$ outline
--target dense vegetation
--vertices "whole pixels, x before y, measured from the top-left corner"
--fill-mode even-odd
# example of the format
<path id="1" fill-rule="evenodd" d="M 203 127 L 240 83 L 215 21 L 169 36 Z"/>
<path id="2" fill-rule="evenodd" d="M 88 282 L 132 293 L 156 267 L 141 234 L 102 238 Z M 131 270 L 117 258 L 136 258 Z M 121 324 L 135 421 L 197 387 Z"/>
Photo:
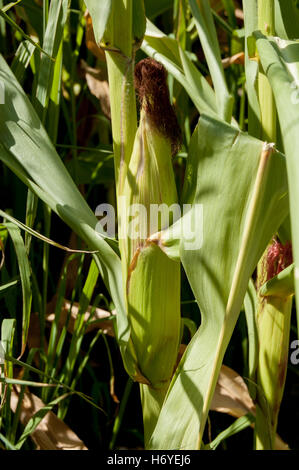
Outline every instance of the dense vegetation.
<path id="1" fill-rule="evenodd" d="M 299 348 L 297 326 L 299 275 L 299 167 L 297 151 L 299 144 L 299 8 L 295 0 L 70 0 L 0 0 L 0 253 L 0 370 L 0 449 L 201 449 L 298 449 Z M 98 205 L 107 203 L 122 215 L 121 197 L 125 197 L 125 209 L 131 204 L 189 204 L 189 214 L 179 219 L 181 226 L 160 220 L 158 227 L 133 241 L 127 236 L 130 217 L 119 218 L 117 234 L 104 234 Z M 193 233 L 195 246 L 184 237 Z"/>

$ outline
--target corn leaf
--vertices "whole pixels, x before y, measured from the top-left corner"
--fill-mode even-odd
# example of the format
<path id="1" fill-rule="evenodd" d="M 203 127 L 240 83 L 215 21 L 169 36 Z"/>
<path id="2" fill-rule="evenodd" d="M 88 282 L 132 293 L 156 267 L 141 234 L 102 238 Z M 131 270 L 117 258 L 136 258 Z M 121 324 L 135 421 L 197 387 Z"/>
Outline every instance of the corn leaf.
<path id="1" fill-rule="evenodd" d="M 69 0 L 60 0 L 54 3 L 52 2 L 50 6 L 48 21 L 43 43 L 43 47 L 50 57 L 57 58 L 58 53 L 63 36 L 64 27 L 67 19 L 68 12 Z M 55 67 L 55 62 L 45 55 L 42 55 L 38 67 L 38 76 L 36 89 L 34 106 L 42 120 L 42 122 L 45 122 L 45 116 L 52 87 L 57 83 L 52 81 Z"/>
<path id="2" fill-rule="evenodd" d="M 208 0 L 203 0 L 199 3 L 194 0 L 189 0 L 189 4 L 194 18 L 195 23 L 212 79 L 216 96 L 217 109 L 219 109 L 219 116 L 226 121 L 231 122 L 233 102 L 232 96 L 230 96 L 227 86 L 222 63 L 219 44 L 217 37 L 215 26 L 210 5 Z"/>
<path id="3" fill-rule="evenodd" d="M 253 382 L 255 378 L 255 374 L 257 366 L 258 358 L 258 345 L 257 328 L 255 318 L 257 306 L 257 294 L 256 289 L 254 283 L 252 279 L 250 279 L 247 291 L 244 300 L 244 305 L 245 313 L 248 335 L 248 378 L 250 379 L 248 383 L 248 388 L 252 397 L 254 398 L 256 393 L 256 387 Z"/>
<path id="4" fill-rule="evenodd" d="M 286 268 L 274 277 L 265 283 L 260 289 L 260 295 L 268 297 L 269 296 L 273 296 L 286 297 L 294 295 L 294 264 L 292 264 Z"/>
<path id="5" fill-rule="evenodd" d="M 5 102 L 10 105 L 3 105 L 0 120 L 0 159 L 36 194 L 72 228 L 87 244 L 91 250 L 98 250 L 95 259 L 104 281 L 111 295 L 117 311 L 118 333 L 121 348 L 125 350 L 129 335 L 129 329 L 124 305 L 121 266 L 120 259 L 115 251 L 117 247 L 113 240 L 106 241 L 103 237 L 103 231 L 97 219 L 77 188 L 62 162 L 43 127 L 29 100 L 9 68 L 4 59 L 0 56 L 0 77 L 5 86 Z"/>
<path id="6" fill-rule="evenodd" d="M 1 412 L 2 417 L 6 418 L 7 422 L 11 422 L 10 400 L 11 396 L 11 388 L 6 386 L 5 382 L 9 377 L 13 377 L 13 365 L 6 360 L 8 356 L 13 353 L 14 340 L 16 328 L 16 319 L 3 319 L 1 326 L 0 356 L 0 364 L 5 363 L 4 369 L 1 365 L 0 378 L 1 383 L 0 386 L 0 394 L 1 398 L 0 402 Z M 10 439 L 9 435 L 6 436 Z"/>
<path id="7" fill-rule="evenodd" d="M 243 2 L 245 22 L 245 64 L 246 84 L 248 100 L 248 130 L 249 134 L 257 138 L 261 137 L 261 114 L 257 91 L 258 63 L 256 60 L 251 60 L 250 57 L 255 55 L 255 43 L 252 47 L 252 35 L 255 30 L 257 30 L 258 25 L 257 8 L 257 0 L 247 0 Z"/>
<path id="8" fill-rule="evenodd" d="M 294 0 L 275 0 L 275 31 L 278 36 L 283 39 L 295 39 L 299 37 L 298 31 L 299 11 Z"/>
<path id="9" fill-rule="evenodd" d="M 181 246 L 182 262 L 200 309 L 202 317 L 201 326 L 189 344 L 172 381 L 149 445 L 155 449 L 200 449 L 202 435 L 224 354 L 240 312 L 250 277 L 269 240 L 287 215 L 288 209 L 287 182 L 284 156 L 262 142 L 238 131 L 232 127 L 203 115 L 191 140 L 186 175 L 185 202 L 203 205 L 203 243 L 200 250 L 186 250 Z"/>
<path id="10" fill-rule="evenodd" d="M 14 319 L 4 319 L 1 324 L 1 346 L 3 349 L 5 354 L 11 354 L 13 349 L 13 342 L 15 331 L 16 324 L 16 320 Z M 3 359 L 3 357 L 0 358 Z"/>
<path id="11" fill-rule="evenodd" d="M 32 298 L 31 283 L 31 275 L 29 262 L 23 238 L 22 237 L 19 228 L 15 225 L 9 222 L 5 224 L 13 242 L 16 253 L 19 268 L 20 272 L 20 277 L 22 288 L 23 317 L 22 324 L 22 345 L 21 356 L 25 350 L 27 339 L 30 320 Z"/>
<path id="12" fill-rule="evenodd" d="M 32 56 L 35 50 L 35 46 L 34 46 L 27 40 L 21 42 L 17 50 L 12 63 L 11 68 L 16 77 L 22 85 L 25 78 L 25 72 L 30 62 Z"/>
<path id="13" fill-rule="evenodd" d="M 211 443 L 206 446 L 205 445 L 205 450 L 216 450 L 216 449 L 222 441 L 247 428 L 254 423 L 255 420 L 253 416 L 249 413 L 239 418 L 230 426 L 225 430 L 218 435 Z"/>
<path id="14" fill-rule="evenodd" d="M 175 39 L 167 36 L 147 19 L 147 28 L 142 46 L 142 50 L 147 54 L 163 64 L 169 73 L 171 73 L 174 77 L 185 89 L 200 113 L 205 113 L 217 116 L 217 111 L 215 93 L 205 78 L 192 62 L 188 56 L 181 48 Z"/>
<path id="15" fill-rule="evenodd" d="M 101 41 L 105 32 L 106 27 L 109 19 L 112 7 L 112 0 L 85 0 L 85 3 L 93 20 L 93 25 L 95 36 L 96 42 L 99 44 Z"/>

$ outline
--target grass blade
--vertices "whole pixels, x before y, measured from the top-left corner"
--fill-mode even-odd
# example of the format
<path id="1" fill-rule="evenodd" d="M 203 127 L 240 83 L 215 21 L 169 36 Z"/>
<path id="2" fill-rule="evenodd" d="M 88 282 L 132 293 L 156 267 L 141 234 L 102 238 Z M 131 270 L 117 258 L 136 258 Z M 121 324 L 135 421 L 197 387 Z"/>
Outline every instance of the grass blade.
<path id="1" fill-rule="evenodd" d="M 227 122 L 231 122 L 233 102 L 233 100 L 228 91 L 221 59 L 219 44 L 217 38 L 216 31 L 210 6 L 208 0 L 203 0 L 199 3 L 194 0 L 189 0 L 190 7 L 193 15 L 200 40 L 203 48 L 214 86 L 216 96 L 217 108 L 219 111 L 219 116 Z"/>
<path id="2" fill-rule="evenodd" d="M 111 294 L 114 303 L 119 315 L 117 315 L 119 340 L 123 351 L 125 352 L 129 336 L 128 322 L 125 311 L 123 295 L 121 264 L 119 257 L 112 247 L 116 248 L 115 243 L 105 241 L 102 235 L 103 231 L 101 226 L 74 183 L 49 139 L 30 102 L 2 57 L 0 57 L 1 72 L 0 76 L 5 84 L 5 100 L 13 105 L 3 107 L 0 119 L 0 134 L 1 138 L 0 153 L 0 158 L 19 178 L 54 210 L 88 245 L 90 249 L 99 251 L 94 256 L 104 281 Z M 32 158 L 34 154 L 38 158 Z"/>
<path id="3" fill-rule="evenodd" d="M 142 46 L 143 51 L 163 64 L 169 73 L 173 75 L 176 80 L 183 86 L 200 113 L 210 114 L 216 116 L 217 114 L 217 108 L 215 94 L 205 78 L 199 71 L 179 45 L 176 40 L 167 36 L 147 19 L 147 27 L 144 40 Z"/>
<path id="4" fill-rule="evenodd" d="M 112 0 L 85 0 L 85 3 L 93 19 L 93 26 L 95 34 L 96 41 L 99 45 L 104 35 L 108 20 L 109 19 L 112 7 Z"/>
<path id="5" fill-rule="evenodd" d="M 22 345 L 21 352 L 19 358 L 23 355 L 26 345 L 27 339 L 30 320 L 32 298 L 30 266 L 24 242 L 19 230 L 16 226 L 10 223 L 6 223 L 5 225 L 10 235 L 14 245 L 17 257 L 20 274 L 20 278 L 22 287 L 23 309 L 22 332 Z"/>
<path id="6" fill-rule="evenodd" d="M 205 446 L 205 450 L 216 450 L 216 449 L 222 441 L 249 427 L 250 426 L 254 423 L 255 419 L 250 413 L 246 415 L 239 418 L 230 426 L 224 431 L 219 434 L 211 443 Z"/>

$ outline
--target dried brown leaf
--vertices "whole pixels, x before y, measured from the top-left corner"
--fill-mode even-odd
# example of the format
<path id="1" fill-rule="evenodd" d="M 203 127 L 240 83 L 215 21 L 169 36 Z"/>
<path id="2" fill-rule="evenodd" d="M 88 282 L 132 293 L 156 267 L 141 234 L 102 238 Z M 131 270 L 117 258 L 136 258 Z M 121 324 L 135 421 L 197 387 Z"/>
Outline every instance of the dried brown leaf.
<path id="1" fill-rule="evenodd" d="M 82 440 L 61 420 L 50 410 L 32 433 L 31 437 L 37 446 L 37 450 L 87 450 L 87 448 Z M 45 406 L 41 399 L 35 395 L 29 392 L 25 392 L 21 407 L 20 419 L 21 423 L 25 426 L 35 413 Z M 15 413 L 19 399 L 19 387 L 12 391 L 11 398 L 11 408 Z"/>
<path id="2" fill-rule="evenodd" d="M 101 70 L 90 67 L 83 59 L 81 59 L 80 66 L 81 70 L 84 74 L 88 87 L 91 93 L 100 101 L 101 107 L 103 112 L 106 117 L 111 118 L 110 105 L 109 88 L 108 81 L 104 78 L 104 74 Z"/>
<path id="3" fill-rule="evenodd" d="M 210 409 L 217 411 L 230 414 L 235 417 L 239 417 L 249 412 L 254 414 L 255 410 L 254 404 L 249 394 L 248 389 L 242 377 L 229 367 L 222 365 L 215 391 Z"/>
<path id="4" fill-rule="evenodd" d="M 244 21 L 244 13 L 242 9 L 240 8 L 236 8 L 235 11 L 235 15 L 237 19 Z"/>
<path id="5" fill-rule="evenodd" d="M 114 331 L 113 325 L 113 321 L 106 319 L 115 314 L 115 311 L 109 312 L 100 308 L 96 308 L 93 313 L 92 318 L 92 323 L 89 324 L 86 329 L 86 333 L 98 329 L 102 329 L 104 334 L 107 334 L 111 336 L 115 336 Z M 65 325 L 70 309 L 71 309 L 70 317 L 67 328 L 68 332 L 73 333 L 76 319 L 78 315 L 79 309 L 79 304 L 76 302 L 74 302 L 71 307 L 71 302 L 64 300 L 62 310 L 59 319 L 59 326 L 62 327 Z M 87 322 L 90 318 L 92 308 L 90 305 L 84 315 L 85 322 Z M 46 317 L 47 322 L 53 322 L 55 318 L 55 313 L 51 313 L 49 312 Z M 93 322 L 98 321 L 95 323 Z"/>
<path id="6" fill-rule="evenodd" d="M 239 64 L 244 65 L 245 60 L 245 56 L 244 52 L 240 52 L 230 57 L 224 58 L 222 61 L 223 67 L 226 68 L 227 68 L 233 64 Z"/>

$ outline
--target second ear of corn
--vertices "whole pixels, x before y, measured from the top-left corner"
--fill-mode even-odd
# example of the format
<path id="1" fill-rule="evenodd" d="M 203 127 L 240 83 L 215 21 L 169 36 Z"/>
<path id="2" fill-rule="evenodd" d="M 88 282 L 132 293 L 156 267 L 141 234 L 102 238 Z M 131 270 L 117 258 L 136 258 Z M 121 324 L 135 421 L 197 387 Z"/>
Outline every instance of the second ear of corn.
<path id="1" fill-rule="evenodd" d="M 275 239 L 269 246 L 259 266 L 258 276 L 260 289 L 257 316 L 258 347 L 257 386 L 256 421 L 255 430 L 256 450 L 272 450 L 274 445 L 279 411 L 284 390 L 288 359 L 290 322 L 291 316 L 293 291 L 285 286 L 283 274 L 289 271 L 288 267 L 292 261 L 292 252 L 290 243 L 283 245 Z"/>

